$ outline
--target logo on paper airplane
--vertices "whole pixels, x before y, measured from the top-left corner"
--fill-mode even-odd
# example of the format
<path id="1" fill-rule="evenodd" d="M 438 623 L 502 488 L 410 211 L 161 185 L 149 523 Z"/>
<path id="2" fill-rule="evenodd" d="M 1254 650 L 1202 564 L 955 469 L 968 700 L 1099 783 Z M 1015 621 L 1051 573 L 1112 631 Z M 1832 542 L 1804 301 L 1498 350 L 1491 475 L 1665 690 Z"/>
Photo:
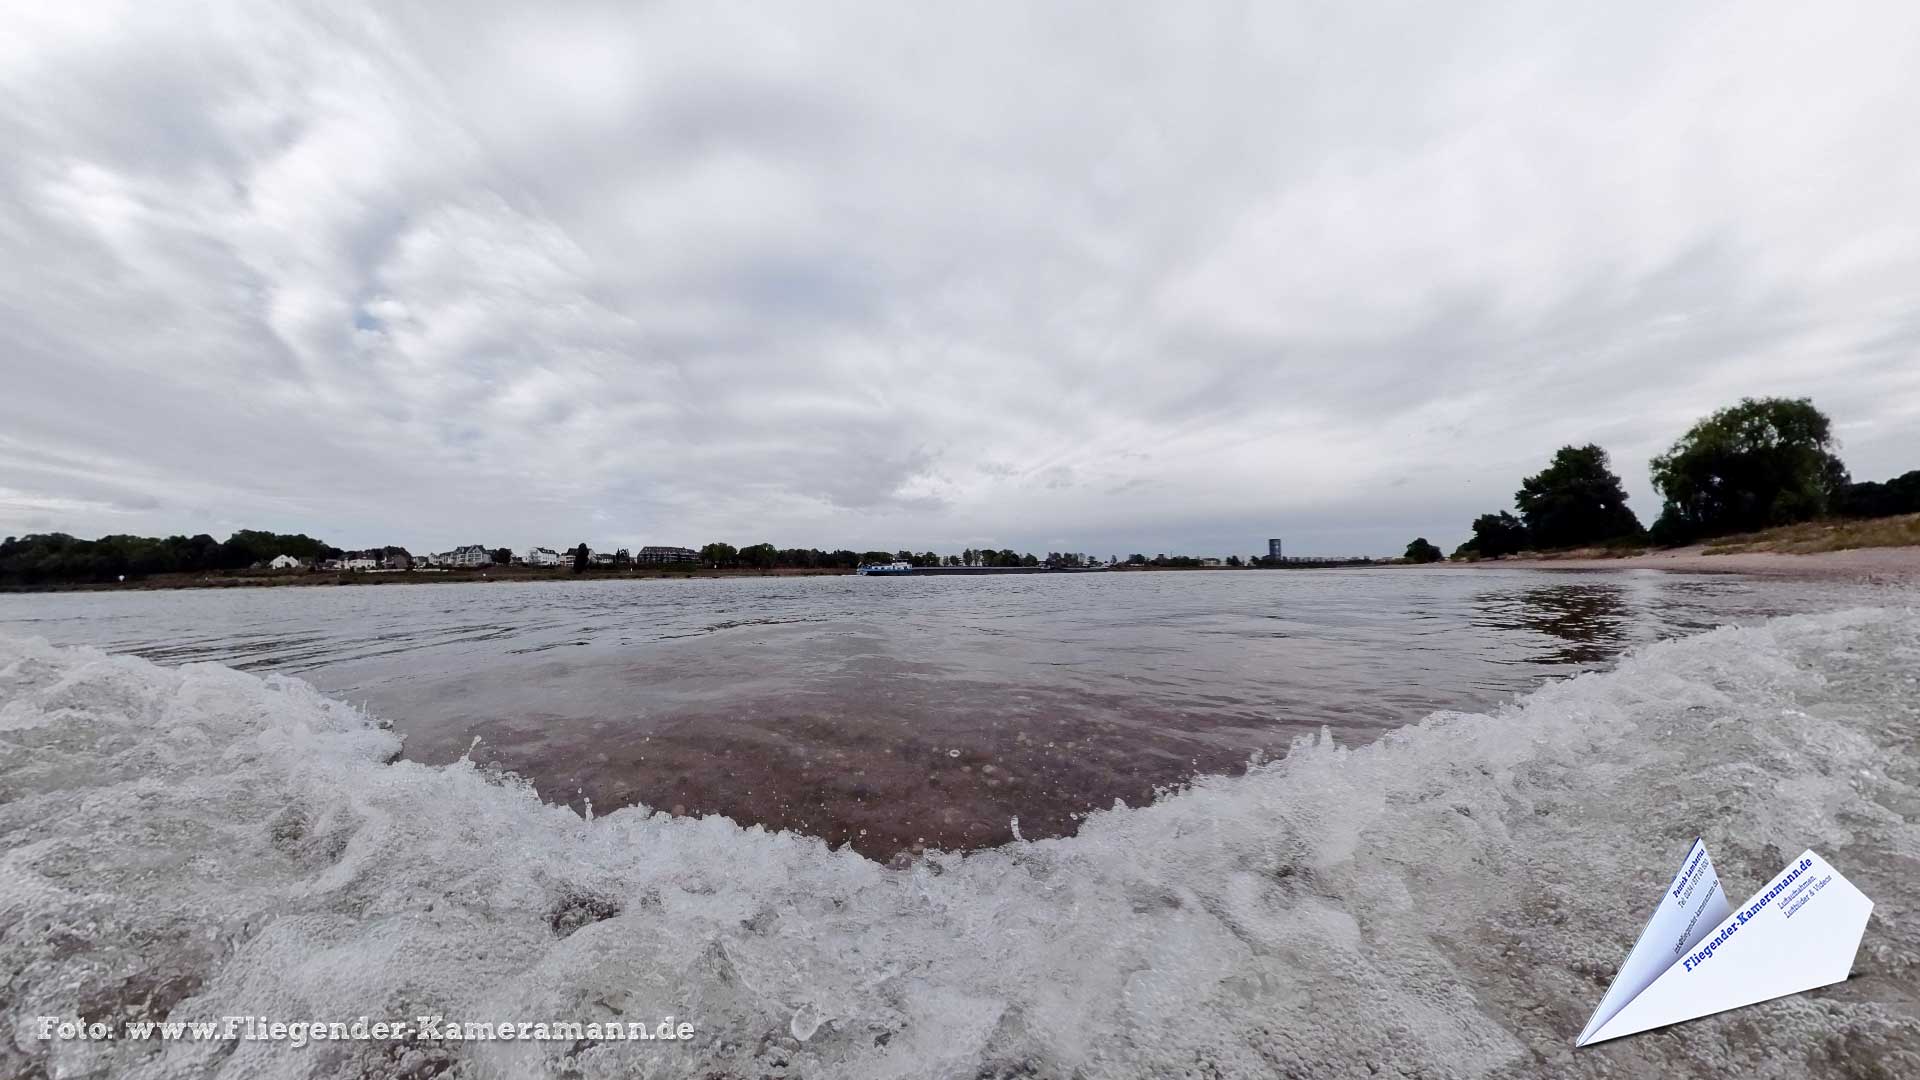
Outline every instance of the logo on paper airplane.
<path id="1" fill-rule="evenodd" d="M 1729 905 L 1702 840 L 1697 840 L 1575 1045 L 1583 1046 L 1845 981 L 1874 904 L 1812 850 L 1805 852 L 1736 910 Z"/>

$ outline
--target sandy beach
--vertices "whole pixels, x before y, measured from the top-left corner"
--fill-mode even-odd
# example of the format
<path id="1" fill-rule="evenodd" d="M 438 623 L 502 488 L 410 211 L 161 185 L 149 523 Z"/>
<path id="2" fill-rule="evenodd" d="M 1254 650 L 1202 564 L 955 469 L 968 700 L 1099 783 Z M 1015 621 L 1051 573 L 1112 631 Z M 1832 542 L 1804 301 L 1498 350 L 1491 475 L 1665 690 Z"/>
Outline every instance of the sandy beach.
<path id="1" fill-rule="evenodd" d="M 1913 546 L 1852 549 L 1812 553 L 1746 552 L 1707 554 L 1705 546 L 1697 545 L 1625 557 L 1508 558 L 1453 565 L 1558 570 L 1632 569 L 1645 568 L 1691 573 L 1727 573 L 1832 578 L 1852 580 L 1901 582 L 1920 580 L 1920 547 Z"/>

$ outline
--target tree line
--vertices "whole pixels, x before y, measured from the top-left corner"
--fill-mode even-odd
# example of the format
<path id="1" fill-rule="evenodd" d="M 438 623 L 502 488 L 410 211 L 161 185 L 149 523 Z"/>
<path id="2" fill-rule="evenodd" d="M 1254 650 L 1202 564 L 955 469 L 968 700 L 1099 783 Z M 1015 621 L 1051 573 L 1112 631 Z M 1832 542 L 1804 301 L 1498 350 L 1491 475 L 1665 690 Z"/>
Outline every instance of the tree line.
<path id="1" fill-rule="evenodd" d="M 104 582 L 162 574 L 243 570 L 267 562 L 284 553 L 312 564 L 353 554 L 303 534 L 282 534 L 260 530 L 239 530 L 223 542 L 205 534 L 159 538 L 116 534 L 86 541 L 61 532 L 5 538 L 0 544 L 0 585 L 28 586 L 59 583 Z M 768 542 L 739 547 L 718 541 L 704 546 L 686 565 L 722 569 L 798 569 L 851 570 L 863 564 L 907 562 L 917 567 L 959 566 L 986 567 L 1086 566 L 1094 561 L 1085 554 L 1050 552 L 1045 557 L 1003 549 L 968 549 L 952 556 L 931 552 L 801 548 L 779 548 Z M 575 573 L 592 570 L 591 549 L 584 542 L 564 553 Z M 503 548 L 489 552 L 497 565 L 510 563 L 511 551 Z M 391 546 L 366 552 L 375 555 L 406 554 L 405 549 Z M 635 563 L 630 555 L 614 561 L 615 569 L 630 569 Z"/>
<path id="2" fill-rule="evenodd" d="M 1004 549 L 968 549 L 956 554 L 942 555 L 933 551 L 915 552 L 904 549 L 892 552 L 876 550 L 858 552 L 848 549 L 829 551 L 810 548 L 778 548 L 768 542 L 741 547 L 722 542 L 705 544 L 698 553 L 701 564 L 715 568 L 779 569 L 852 569 L 864 564 L 908 563 L 916 567 L 1018 567 L 1057 566 L 1074 567 L 1091 565 L 1093 560 L 1083 553 L 1049 552 L 1045 557 Z"/>
<path id="3" fill-rule="evenodd" d="M 1561 447 L 1540 473 L 1523 479 L 1513 509 L 1482 514 L 1472 522 L 1472 536 L 1455 551 L 1454 558 L 1490 558 L 1531 550 L 1652 544 L 1667 547 L 1825 517 L 1877 517 L 1920 512 L 1920 469 L 1885 482 L 1854 482 L 1835 450 L 1831 421 L 1807 398 L 1748 398 L 1701 419 L 1649 464 L 1652 482 L 1664 503 L 1650 530 L 1627 507 L 1627 496 L 1603 449 L 1595 444 Z M 1416 562 L 1438 561 L 1442 552 L 1423 537 L 1410 544 L 1405 557 Z"/>
<path id="4" fill-rule="evenodd" d="M 54 582 L 102 581 L 164 573 L 237 570 L 286 554 L 309 560 L 341 557 L 341 550 L 304 534 L 281 534 L 258 530 L 238 530 L 223 542 L 205 534 L 159 538 L 115 534 L 88 541 L 62 533 L 37 534 L 0 540 L 0 583 L 27 584 Z"/>

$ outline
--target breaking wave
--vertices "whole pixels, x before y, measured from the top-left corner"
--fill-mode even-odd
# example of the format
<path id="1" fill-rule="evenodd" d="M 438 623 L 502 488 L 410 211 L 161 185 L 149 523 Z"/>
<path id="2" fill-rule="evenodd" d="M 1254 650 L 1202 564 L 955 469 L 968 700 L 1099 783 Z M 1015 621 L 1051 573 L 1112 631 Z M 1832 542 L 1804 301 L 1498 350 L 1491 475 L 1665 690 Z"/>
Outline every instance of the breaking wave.
<path id="1" fill-rule="evenodd" d="M 1920 615 L 1877 609 L 1783 619 L 1645 647 L 1608 672 L 1564 680 L 1487 715 L 1441 714 L 1358 749 L 1312 740 L 1240 777 L 1210 777 L 1151 806 L 1093 814 L 1078 835 L 886 867 L 807 837 L 628 809 L 590 820 L 539 800 L 523 782 L 471 767 L 396 762 L 399 740 L 367 716 L 292 679 L 0 640 L 0 999 L 7 1030 L 0 1070 L 8 1075 L 166 1077 L 534 1076 L 895 1077 L 1748 1075 L 1920 1075 L 1920 1006 L 1911 990 L 1919 953 Z M 1681 853 L 1702 834 L 1730 891 L 1741 895 L 1811 845 L 1880 903 L 1850 983 L 1576 1053 L 1570 1046 Z M 409 1017 L 426 1014 L 476 1018 L 687 1019 L 697 1026 L 690 1043 L 199 1043 L 42 1041 L 34 1018 Z"/>

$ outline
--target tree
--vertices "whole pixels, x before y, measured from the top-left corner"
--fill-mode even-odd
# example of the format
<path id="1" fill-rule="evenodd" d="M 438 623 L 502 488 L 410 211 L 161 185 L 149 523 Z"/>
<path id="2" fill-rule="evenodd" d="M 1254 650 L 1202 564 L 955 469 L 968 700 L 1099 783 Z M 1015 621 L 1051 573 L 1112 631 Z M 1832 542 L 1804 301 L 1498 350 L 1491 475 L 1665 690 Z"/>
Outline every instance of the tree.
<path id="1" fill-rule="evenodd" d="M 1826 513 L 1833 499 L 1849 483 L 1846 469 L 1832 450 L 1831 422 L 1808 399 L 1746 398 L 1697 422 L 1665 453 L 1651 460 L 1652 482 L 1665 499 L 1656 538 L 1671 543 L 1806 520 Z"/>
<path id="2" fill-rule="evenodd" d="M 1472 523 L 1473 536 L 1458 550 L 1455 555 L 1470 555 L 1482 558 L 1495 558 L 1524 550 L 1528 543 L 1528 532 L 1523 523 L 1508 512 L 1503 511 L 1496 514 L 1483 514 Z"/>
<path id="3" fill-rule="evenodd" d="M 340 557 L 341 551 L 303 534 L 278 534 L 268 531 L 242 529 L 235 532 L 221 545 L 217 563 L 219 568 L 236 569 L 267 561 L 280 554 L 287 554 L 302 559 L 311 560 Z M 117 538 L 103 537 L 98 543 L 106 543 Z"/>
<path id="4" fill-rule="evenodd" d="M 491 558 L 496 565 L 507 566 L 512 564 L 512 552 L 510 548 L 504 548 L 496 549 L 491 553 Z"/>
<path id="5" fill-rule="evenodd" d="M 1443 557 L 1441 550 L 1423 537 L 1419 537 L 1410 542 L 1406 547 L 1405 554 L 1407 561 L 1415 563 L 1430 563 L 1440 561 Z"/>
<path id="6" fill-rule="evenodd" d="M 0 583 L 14 582 L 28 584 L 51 581 L 113 581 L 122 576 L 136 578 L 155 573 L 200 571 L 251 565 L 250 552 L 243 551 L 235 563 L 232 550 L 204 533 L 190 538 L 176 535 L 164 539 L 115 534 L 90 541 L 59 533 L 10 537 L 0 544 Z M 253 538 L 273 538 L 275 533 L 248 533 Z M 319 543 L 306 537 L 288 538 L 291 542 Z"/>
<path id="7" fill-rule="evenodd" d="M 1830 510 L 1837 515 L 1866 518 L 1881 517 L 1920 512 L 1920 470 L 1914 470 L 1886 482 L 1862 482 L 1846 484 L 1833 494 Z"/>
<path id="8" fill-rule="evenodd" d="M 700 550 L 700 556 L 703 561 L 716 568 L 733 565 L 738 556 L 739 552 L 733 545 L 720 542 L 705 544 Z"/>
<path id="9" fill-rule="evenodd" d="M 1236 554 L 1226 556 L 1225 565 L 1232 567 L 1241 567 L 1243 564 L 1241 557 Z"/>
<path id="10" fill-rule="evenodd" d="M 1558 450 L 1545 470 L 1524 480 L 1514 499 L 1532 544 L 1544 548 L 1572 547 L 1637 536 L 1644 531 L 1639 521 L 1626 506 L 1627 497 L 1618 476 L 1611 471 L 1605 450 L 1591 443 L 1583 447 L 1566 446 Z"/>
<path id="11" fill-rule="evenodd" d="M 572 552 L 572 572 L 576 574 L 583 573 L 589 566 L 591 553 L 587 544 L 582 541 Z"/>

